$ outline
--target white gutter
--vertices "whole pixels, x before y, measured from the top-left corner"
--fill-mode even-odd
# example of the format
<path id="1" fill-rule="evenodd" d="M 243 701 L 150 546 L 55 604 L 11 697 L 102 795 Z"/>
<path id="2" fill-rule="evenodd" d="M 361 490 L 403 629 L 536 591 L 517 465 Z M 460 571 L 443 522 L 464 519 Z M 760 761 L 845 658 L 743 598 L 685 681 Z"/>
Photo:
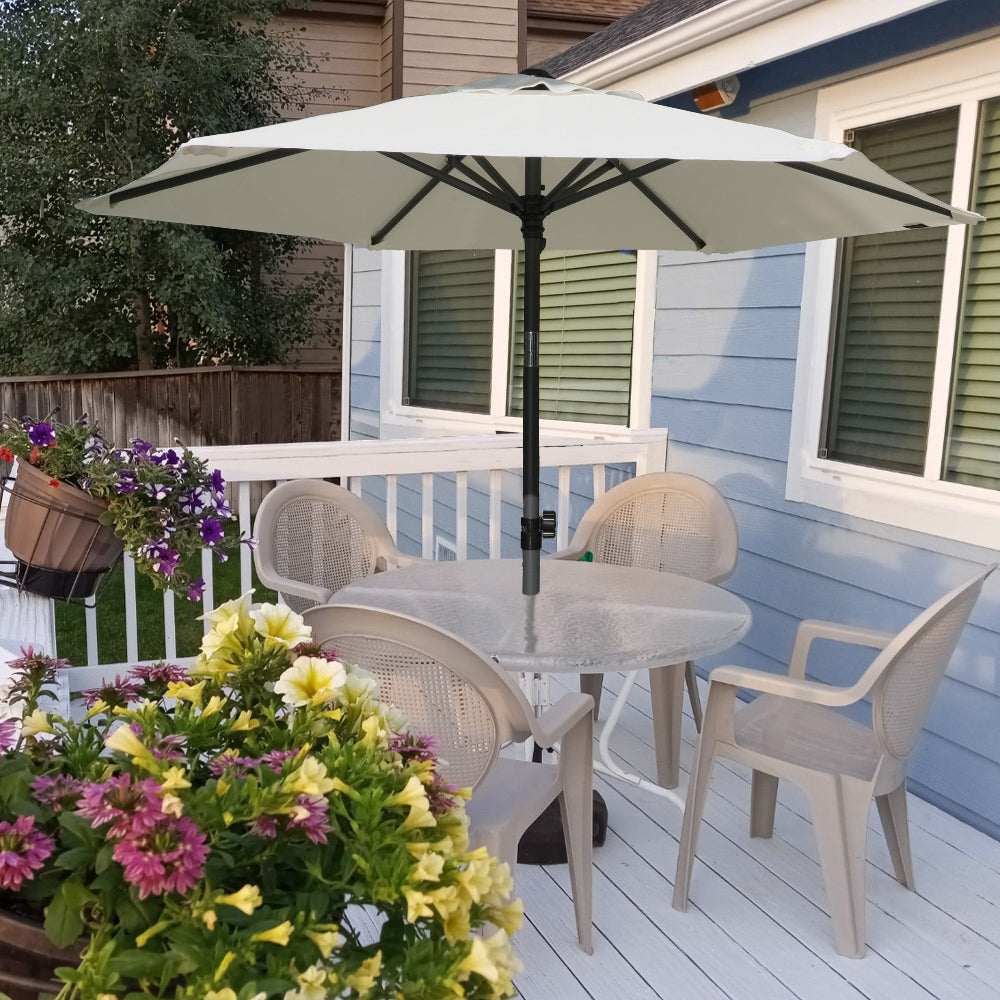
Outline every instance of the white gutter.
<path id="1" fill-rule="evenodd" d="M 614 86 L 634 90 L 651 100 L 672 95 L 899 17 L 943 0 L 762 0 L 724 0 L 719 5 L 630 44 L 566 75 L 573 82 L 600 88 Z"/>

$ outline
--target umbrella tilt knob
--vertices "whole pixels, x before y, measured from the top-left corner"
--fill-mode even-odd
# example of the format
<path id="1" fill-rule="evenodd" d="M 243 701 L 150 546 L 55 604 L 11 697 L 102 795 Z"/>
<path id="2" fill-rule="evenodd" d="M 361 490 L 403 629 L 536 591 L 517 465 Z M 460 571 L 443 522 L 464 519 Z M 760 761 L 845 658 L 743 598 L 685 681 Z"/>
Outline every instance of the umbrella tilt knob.
<path id="1" fill-rule="evenodd" d="M 540 550 L 543 538 L 554 538 L 556 534 L 556 511 L 547 510 L 542 512 L 541 517 L 521 517 L 521 547 L 523 551 Z"/>

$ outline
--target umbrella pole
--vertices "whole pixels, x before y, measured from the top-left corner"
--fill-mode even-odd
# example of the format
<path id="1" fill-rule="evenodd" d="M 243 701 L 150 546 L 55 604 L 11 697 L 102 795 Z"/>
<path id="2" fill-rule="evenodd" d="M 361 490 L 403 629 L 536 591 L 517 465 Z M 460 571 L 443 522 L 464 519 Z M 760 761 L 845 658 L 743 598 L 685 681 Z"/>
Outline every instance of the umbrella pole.
<path id="1" fill-rule="evenodd" d="M 542 212 L 541 160 L 530 156 L 525 161 L 525 190 L 522 234 L 524 238 L 523 381 L 523 409 L 522 416 L 523 450 L 523 514 L 521 522 L 522 572 L 522 594 L 537 595 L 540 588 L 540 556 L 542 536 L 542 523 L 539 514 L 539 339 L 540 305 L 540 257 L 544 242 L 544 216 Z"/>

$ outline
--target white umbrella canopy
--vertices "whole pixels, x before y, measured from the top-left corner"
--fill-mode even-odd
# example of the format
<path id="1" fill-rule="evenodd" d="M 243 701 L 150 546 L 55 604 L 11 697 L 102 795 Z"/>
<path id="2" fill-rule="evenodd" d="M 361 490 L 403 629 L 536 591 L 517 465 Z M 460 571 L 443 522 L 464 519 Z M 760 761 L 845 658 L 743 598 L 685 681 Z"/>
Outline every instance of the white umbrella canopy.
<path id="1" fill-rule="evenodd" d="M 538 559 L 544 525 L 538 510 L 538 257 L 543 246 L 560 249 L 617 248 L 725 252 L 835 237 L 980 221 L 982 217 L 938 201 L 896 179 L 844 145 L 664 107 L 625 92 L 592 90 L 563 81 L 525 75 L 495 78 L 377 105 L 234 133 L 190 139 L 167 163 L 121 189 L 79 203 L 94 213 L 322 238 L 387 249 L 525 249 L 524 499 L 524 594 L 538 593 Z M 545 517 L 544 534 L 554 531 L 553 518 Z"/>

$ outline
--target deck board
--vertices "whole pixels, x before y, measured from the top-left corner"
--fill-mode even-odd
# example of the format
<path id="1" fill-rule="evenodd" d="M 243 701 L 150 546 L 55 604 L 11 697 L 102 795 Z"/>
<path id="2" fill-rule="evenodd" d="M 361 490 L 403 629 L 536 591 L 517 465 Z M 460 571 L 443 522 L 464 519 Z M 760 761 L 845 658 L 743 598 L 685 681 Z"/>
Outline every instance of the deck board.
<path id="1" fill-rule="evenodd" d="M 705 810 L 687 913 L 672 910 L 671 899 L 681 816 L 669 802 L 620 781 L 595 775 L 595 783 L 609 804 L 608 842 L 594 853 L 594 954 L 587 957 L 577 945 L 567 867 L 518 866 L 515 886 L 525 905 L 528 926 L 514 938 L 524 968 L 514 980 L 525 1000 L 676 1000 L 887 1000 L 999 1000 L 1000 989 L 1000 844 L 925 802 L 909 796 L 910 825 L 917 891 L 907 891 L 895 881 L 875 809 L 871 810 L 866 892 L 867 956 L 857 961 L 837 956 L 805 796 L 785 782 L 780 787 L 774 837 L 751 840 L 748 833 L 749 772 L 725 761 L 716 765 Z M 623 766 L 649 778 L 655 771 L 648 685 L 643 677 L 634 689 L 612 745 Z M 681 757 L 683 794 L 696 737 L 692 718 L 685 716 Z M 621 677 L 607 676 L 605 716 Z M 553 698 L 566 682 L 554 678 Z"/>

